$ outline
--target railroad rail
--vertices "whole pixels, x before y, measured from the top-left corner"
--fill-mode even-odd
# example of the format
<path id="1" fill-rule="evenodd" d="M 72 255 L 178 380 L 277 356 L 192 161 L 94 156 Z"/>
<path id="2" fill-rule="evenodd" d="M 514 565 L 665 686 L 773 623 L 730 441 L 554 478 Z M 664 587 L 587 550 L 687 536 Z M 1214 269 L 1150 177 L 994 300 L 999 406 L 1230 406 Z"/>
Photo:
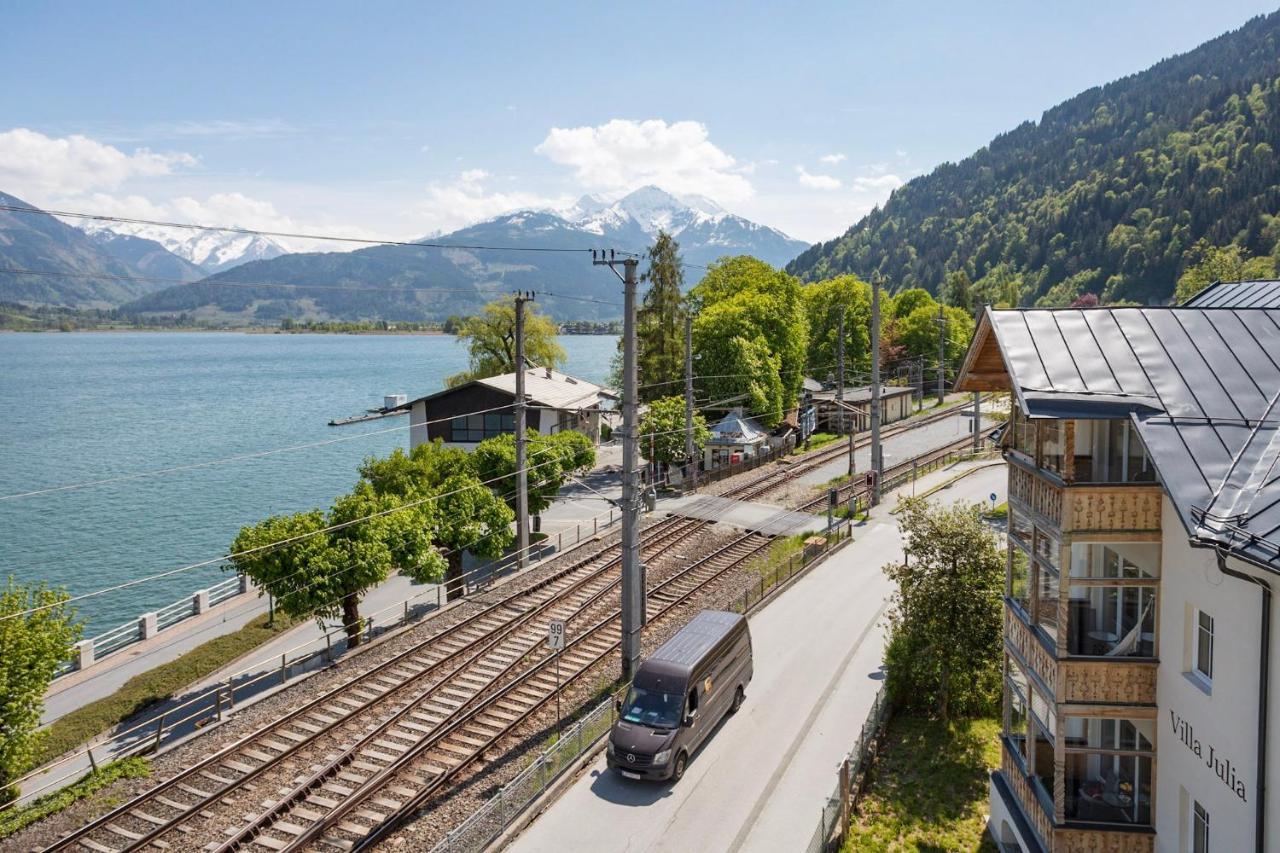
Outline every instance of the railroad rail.
<path id="1" fill-rule="evenodd" d="M 185 829 L 195 815 L 208 815 L 216 805 L 235 805 L 236 794 L 254 790 L 255 780 L 284 765 L 305 765 L 371 718 L 426 704 L 449 713 L 461 702 L 442 685 L 452 677 L 455 683 L 468 663 L 485 665 L 505 655 L 520 657 L 536 641 L 530 639 L 553 611 L 574 613 L 593 604 L 618 583 L 620 554 L 616 544 L 579 559 L 531 585 L 506 596 L 347 681 L 179 773 L 118 808 L 57 841 L 49 850 L 73 849 L 74 845 L 96 851 L 138 850 L 161 840 L 173 831 Z M 705 521 L 670 517 L 650 525 L 643 533 L 642 548 L 652 554 L 707 525 Z"/>
<path id="2" fill-rule="evenodd" d="M 848 455 L 848 444 L 844 438 L 830 446 L 805 455 L 792 465 L 776 467 L 744 483 L 739 484 L 724 492 L 723 496 L 743 500 L 751 500 L 777 488 L 797 477 Z M 968 404 L 962 404 L 898 422 L 881 429 L 882 440 L 957 415 Z M 862 438 L 855 438 L 855 449 L 867 447 L 870 443 L 869 433 Z"/>

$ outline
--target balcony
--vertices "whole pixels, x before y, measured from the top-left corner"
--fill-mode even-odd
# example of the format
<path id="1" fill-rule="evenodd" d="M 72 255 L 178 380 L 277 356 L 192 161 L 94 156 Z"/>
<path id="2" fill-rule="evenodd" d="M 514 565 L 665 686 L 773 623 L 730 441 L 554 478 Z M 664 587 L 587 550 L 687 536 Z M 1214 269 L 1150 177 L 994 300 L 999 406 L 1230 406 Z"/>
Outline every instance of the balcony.
<path id="1" fill-rule="evenodd" d="M 1045 641 L 1030 626 L 1010 602 L 1005 602 L 1004 635 L 1006 645 L 1015 653 L 1052 693 L 1056 703 L 1101 704 L 1153 705 L 1156 701 L 1156 674 L 1158 662 L 1154 660 L 1128 660 L 1122 657 L 1091 659 L 1067 658 L 1058 660 Z"/>
<path id="2" fill-rule="evenodd" d="M 1016 459 L 1009 467 L 1009 496 L 1035 513 L 1063 534 L 1081 532 L 1118 533 L 1157 533 L 1161 530 L 1162 488 L 1155 484 L 1064 485 L 1049 473 L 1033 472 Z"/>

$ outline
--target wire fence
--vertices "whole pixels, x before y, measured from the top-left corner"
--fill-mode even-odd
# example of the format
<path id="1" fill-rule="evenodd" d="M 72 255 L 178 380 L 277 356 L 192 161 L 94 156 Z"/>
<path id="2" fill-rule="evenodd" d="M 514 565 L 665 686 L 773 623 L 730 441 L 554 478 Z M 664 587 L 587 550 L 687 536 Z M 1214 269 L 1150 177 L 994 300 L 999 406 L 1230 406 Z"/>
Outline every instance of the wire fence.
<path id="1" fill-rule="evenodd" d="M 843 842 L 852 812 L 862 794 L 869 769 L 880 746 L 886 724 L 893 711 L 883 684 L 875 697 L 872 708 L 852 749 L 841 762 L 837 771 L 837 781 L 832 794 L 823 802 L 818 823 L 806 849 L 806 853 L 826 853 L 839 849 Z"/>
<path id="2" fill-rule="evenodd" d="M 594 747 L 609 731 L 616 719 L 615 700 L 611 697 L 591 710 L 561 734 L 551 746 L 541 753 L 479 809 L 451 831 L 433 848 L 432 853 L 477 853 L 484 850 L 569 768 L 583 755 Z"/>

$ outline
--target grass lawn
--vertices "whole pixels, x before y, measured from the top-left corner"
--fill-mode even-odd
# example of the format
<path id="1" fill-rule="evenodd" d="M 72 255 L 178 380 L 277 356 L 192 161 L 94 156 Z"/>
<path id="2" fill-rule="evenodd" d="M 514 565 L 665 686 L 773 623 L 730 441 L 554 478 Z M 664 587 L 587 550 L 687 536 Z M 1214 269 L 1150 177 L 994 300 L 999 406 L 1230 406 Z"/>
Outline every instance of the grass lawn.
<path id="1" fill-rule="evenodd" d="M 999 721 L 991 717 L 947 723 L 917 716 L 900 715 L 891 719 L 879 756 L 842 848 L 843 853 L 862 851 L 974 851 L 996 853 L 997 849 L 985 832 L 989 771 L 999 765 Z"/>

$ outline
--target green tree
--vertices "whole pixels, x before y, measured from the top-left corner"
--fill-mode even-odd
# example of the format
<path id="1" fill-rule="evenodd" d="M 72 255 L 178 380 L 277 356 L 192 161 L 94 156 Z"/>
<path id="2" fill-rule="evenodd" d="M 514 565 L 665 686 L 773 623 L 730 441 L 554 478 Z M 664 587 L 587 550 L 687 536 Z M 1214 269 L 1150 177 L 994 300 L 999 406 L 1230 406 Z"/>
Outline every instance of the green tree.
<path id="1" fill-rule="evenodd" d="M 918 308 L 927 306 L 936 311 L 937 304 L 932 295 L 926 290 L 922 288 L 909 288 L 893 296 L 888 306 L 887 315 L 895 319 L 900 319 L 907 316 Z"/>
<path id="2" fill-rule="evenodd" d="M 999 703 L 1001 674 L 1002 601 L 1004 562 L 994 536 L 982 523 L 978 506 L 938 506 L 914 497 L 900 504 L 900 525 L 904 539 L 904 560 L 885 566 L 885 571 L 898 585 L 889 618 L 890 631 L 885 656 L 890 696 L 904 707 L 938 714 L 944 719 L 990 712 Z"/>
<path id="3" fill-rule="evenodd" d="M 591 440 L 578 431 L 568 430 L 546 436 L 531 430 L 527 432 L 527 474 L 529 513 L 536 517 L 549 508 L 562 487 L 574 473 L 589 469 L 595 464 L 595 449 Z M 481 441 L 471 455 L 471 462 L 478 475 L 513 512 L 516 507 L 515 435 L 505 434 Z"/>
<path id="4" fill-rule="evenodd" d="M 809 330 L 807 364 L 810 375 L 820 380 L 836 373 L 838 332 L 841 311 L 845 311 L 845 363 L 848 376 L 864 375 L 870 368 L 870 286 L 855 276 L 846 275 L 803 286 L 802 295 Z"/>
<path id="5" fill-rule="evenodd" d="M 939 337 L 938 312 L 939 306 L 930 299 L 930 304 L 922 304 L 895 322 L 895 330 L 898 343 L 903 347 L 904 355 L 910 358 L 920 359 L 922 363 L 936 369 Z M 974 319 L 962 309 L 953 307 L 942 307 L 946 321 L 946 366 L 948 376 L 953 376 L 966 352 L 975 327 Z M 926 382 L 930 376 L 926 366 Z"/>
<path id="6" fill-rule="evenodd" d="M 688 461 L 686 454 L 686 438 L 685 401 L 682 396 L 670 396 L 652 401 L 639 426 L 639 444 L 641 453 L 646 460 L 669 464 L 683 464 Z M 700 455 L 710 435 L 705 416 L 695 410 L 693 418 L 693 433 L 695 460 Z"/>
<path id="7" fill-rule="evenodd" d="M 394 518 L 402 512 L 415 513 L 428 507 L 432 517 L 421 526 L 432 548 L 415 550 L 403 556 L 408 562 L 400 566 L 417 582 L 437 582 L 443 575 L 449 600 L 465 594 L 463 559 L 467 551 L 483 559 L 495 559 L 509 547 L 515 536 L 510 524 L 515 516 L 508 506 L 477 473 L 471 455 L 459 448 L 446 447 L 438 440 L 418 445 L 409 455 L 397 448 L 387 458 L 367 458 L 360 469 L 363 482 L 392 505 L 407 508 L 388 516 Z"/>
<path id="8" fill-rule="evenodd" d="M 1179 304 L 1186 302 L 1206 287 L 1218 281 L 1237 281 L 1272 278 L 1276 275 L 1276 262 L 1271 256 L 1250 257 L 1239 245 L 1212 246 L 1205 240 L 1201 240 L 1187 252 L 1186 257 L 1189 264 L 1178 279 L 1173 300 Z"/>
<path id="9" fill-rule="evenodd" d="M 976 307 L 973 303 L 972 282 L 964 270 L 951 272 L 947 277 L 943 291 L 943 301 L 949 306 L 961 309 L 971 316 L 975 313 Z"/>
<path id="10" fill-rule="evenodd" d="M 469 369 L 446 378 L 446 385 L 452 388 L 472 380 L 515 372 L 515 308 L 512 300 L 496 300 L 485 305 L 481 313 L 464 320 L 457 332 L 457 341 L 468 345 Z M 525 356 L 528 361 L 539 366 L 555 368 L 564 362 L 566 354 L 557 341 L 557 326 L 551 319 L 539 313 L 533 303 L 527 303 L 525 307 Z"/>
<path id="11" fill-rule="evenodd" d="M 772 351 L 768 339 L 756 331 L 742 300 L 731 300 L 706 307 L 697 314 L 693 326 L 694 348 L 699 357 L 699 390 L 714 404 L 741 404 L 745 412 L 770 428 L 780 423 L 789 405 L 782 377 L 781 357 Z M 744 299 L 754 298 L 750 293 Z"/>
<path id="12" fill-rule="evenodd" d="M 31 764 L 40 740 L 39 726 L 44 706 L 43 698 L 58 667 L 70 657 L 73 645 L 80 639 L 82 627 L 69 605 L 65 591 L 50 589 L 45 584 L 26 585 L 9 576 L 0 597 L 0 748 L 0 805 L 12 801 L 18 794 L 12 784 Z"/>
<path id="13" fill-rule="evenodd" d="M 720 259 L 711 265 L 702 281 L 690 292 L 691 303 L 698 313 L 694 326 L 694 350 L 700 355 L 699 372 L 708 377 L 729 372 L 707 362 L 709 354 L 726 366 L 744 367 L 750 361 L 757 370 L 776 359 L 778 398 L 769 401 L 770 410 L 752 412 L 764 422 L 779 423 L 784 410 L 794 406 L 803 382 L 808 348 L 808 322 L 798 280 L 749 255 Z M 698 386 L 717 400 L 754 386 L 757 392 L 775 385 L 772 377 L 729 377 L 724 380 L 709 378 Z M 729 345 L 733 337 L 748 342 L 748 346 Z M 703 316 L 716 311 L 711 318 Z"/>
<path id="14" fill-rule="evenodd" d="M 642 278 L 649 286 L 637 311 L 637 372 L 640 401 L 652 400 L 671 392 L 684 374 L 684 324 L 686 312 L 683 302 L 683 268 L 676 241 L 664 231 L 660 231 L 653 246 L 648 251 L 649 268 Z"/>

